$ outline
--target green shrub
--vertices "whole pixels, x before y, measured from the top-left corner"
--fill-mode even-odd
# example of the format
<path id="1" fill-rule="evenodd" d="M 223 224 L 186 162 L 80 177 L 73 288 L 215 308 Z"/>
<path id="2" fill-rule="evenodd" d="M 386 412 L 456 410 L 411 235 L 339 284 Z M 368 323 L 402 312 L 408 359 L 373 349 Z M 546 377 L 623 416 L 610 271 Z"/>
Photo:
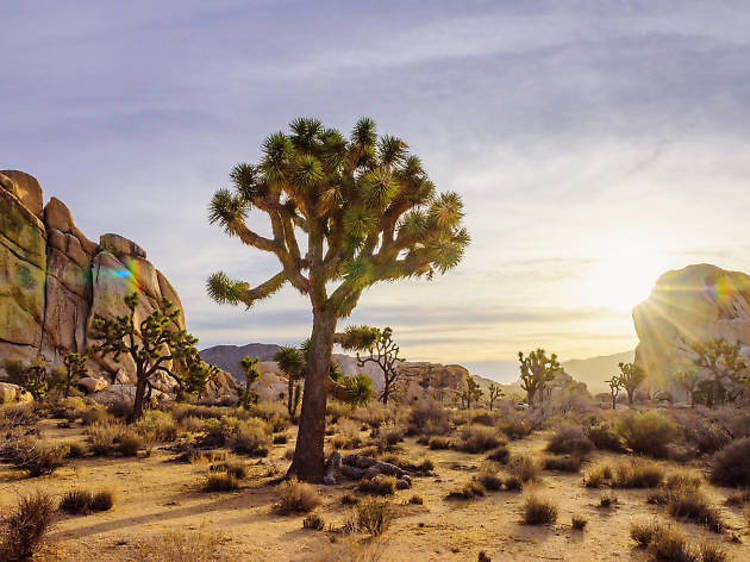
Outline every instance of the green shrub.
<path id="1" fill-rule="evenodd" d="M 616 420 L 616 429 L 627 445 L 633 452 L 660 458 L 666 457 L 669 451 L 668 447 L 673 441 L 677 434 L 676 426 L 670 419 L 654 410 L 643 412 L 627 411 Z"/>
<path id="2" fill-rule="evenodd" d="M 178 430 L 177 423 L 171 413 L 159 410 L 147 410 L 138 421 L 135 427 L 137 432 L 149 441 L 162 442 L 172 442 L 177 438 Z"/>

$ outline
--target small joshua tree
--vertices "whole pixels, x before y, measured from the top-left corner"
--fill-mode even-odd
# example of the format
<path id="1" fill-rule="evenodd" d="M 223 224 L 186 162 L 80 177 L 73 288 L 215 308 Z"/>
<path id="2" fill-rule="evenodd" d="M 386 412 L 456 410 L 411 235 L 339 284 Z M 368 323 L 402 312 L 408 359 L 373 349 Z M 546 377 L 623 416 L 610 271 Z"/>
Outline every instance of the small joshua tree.
<path id="1" fill-rule="evenodd" d="M 338 338 L 338 342 L 344 349 L 356 351 L 358 366 L 362 367 L 368 362 L 373 362 L 383 371 L 384 384 L 383 389 L 378 398 L 383 404 L 387 404 L 393 394 L 400 375 L 397 364 L 405 360 L 399 356 L 400 348 L 392 339 L 392 329 L 388 327 L 382 329 L 366 326 L 353 326 L 346 329 L 344 333 Z M 368 352 L 366 356 L 359 355 L 362 352 Z"/>
<path id="2" fill-rule="evenodd" d="M 476 381 L 469 376 L 466 380 L 466 386 L 460 395 L 462 403 L 467 409 L 471 409 L 471 405 L 479 400 L 483 394 L 483 392 Z"/>
<path id="3" fill-rule="evenodd" d="M 698 372 L 694 365 L 688 368 L 675 374 L 674 379 L 679 386 L 688 394 L 690 401 L 691 407 L 694 407 L 695 403 L 695 394 L 697 390 L 700 379 Z"/>
<path id="4" fill-rule="evenodd" d="M 150 396 L 152 388 L 151 378 L 158 373 L 163 373 L 171 377 L 181 390 L 186 387 L 200 391 L 211 371 L 200 359 L 196 346 L 198 339 L 176 326 L 179 312 L 169 300 L 162 299 L 162 308 L 151 312 L 141 323 L 136 323 L 135 314 L 139 301 L 138 294 L 134 293 L 124 298 L 129 313 L 113 319 L 98 317 L 94 318 L 89 337 L 98 342 L 90 347 L 90 352 L 111 355 L 115 361 L 119 361 L 120 356 L 124 354 L 130 356 L 136 367 L 136 390 L 132 413 L 127 420 L 131 423 L 139 419 L 143 414 L 144 402 Z"/>
<path id="5" fill-rule="evenodd" d="M 557 355 L 554 353 L 548 358 L 544 349 L 540 348 L 529 353 L 526 358 L 522 352 L 519 352 L 521 387 L 527 394 L 527 401 L 530 406 L 539 405 L 543 405 L 546 390 L 549 382 L 553 380 L 562 369 L 557 359 Z"/>
<path id="6" fill-rule="evenodd" d="M 63 384 L 63 396 L 68 397 L 70 393 L 71 387 L 75 386 L 81 378 L 88 375 L 87 355 L 76 352 L 70 351 L 65 354 L 63 359 L 66 369 Z"/>
<path id="7" fill-rule="evenodd" d="M 287 406 L 288 412 L 291 420 L 294 421 L 299 400 L 300 385 L 298 381 L 302 378 L 305 362 L 302 352 L 298 348 L 284 346 L 275 354 L 274 359 L 278 364 L 279 368 L 286 378 L 288 383 Z"/>
<path id="8" fill-rule="evenodd" d="M 245 377 L 245 387 L 237 386 L 237 392 L 238 398 L 241 406 L 247 410 L 253 404 L 257 403 L 258 399 L 258 394 L 251 389 L 251 385 L 258 381 L 262 375 L 258 367 L 259 357 L 246 356 L 240 361 Z"/>
<path id="9" fill-rule="evenodd" d="M 605 381 L 609 385 L 612 404 L 612 410 L 616 409 L 616 402 L 620 391 L 622 387 L 622 383 L 619 376 L 616 375 L 611 378 Z"/>
<path id="10" fill-rule="evenodd" d="M 492 411 L 494 406 L 495 401 L 503 397 L 504 393 L 500 386 L 495 384 L 491 384 L 488 389 L 489 407 L 490 411 Z"/>
<path id="11" fill-rule="evenodd" d="M 280 263 L 280 271 L 256 287 L 218 271 L 207 280 L 207 291 L 215 302 L 249 306 L 278 292 L 287 282 L 310 300 L 313 322 L 305 370 L 305 383 L 297 442 L 289 474 L 305 481 L 322 481 L 325 469 L 324 446 L 328 372 L 338 320 L 351 314 L 364 290 L 380 282 L 416 277 L 432 278 L 459 265 L 470 237 L 462 225 L 463 205 L 458 193 L 437 193 L 418 158 L 408 153 L 408 145 L 401 139 L 386 135 L 378 137 L 372 119 L 359 120 L 348 139 L 337 130 L 324 127 L 318 119 L 295 119 L 289 133 L 274 133 L 263 142 L 261 161 L 256 164 L 237 164 L 230 175 L 234 188 L 217 190 L 210 204 L 209 219 L 248 246 L 275 256 Z M 270 224 L 271 237 L 253 232 L 247 218 L 253 209 L 265 214 Z"/>
<path id="12" fill-rule="evenodd" d="M 38 355 L 27 366 L 20 362 L 10 362 L 6 363 L 5 368 L 8 373 L 10 382 L 24 388 L 36 400 L 43 399 L 47 394 L 49 390 L 49 375 L 47 362 L 42 355 Z"/>
<path id="13" fill-rule="evenodd" d="M 618 365 L 620 370 L 619 381 L 621 387 L 625 389 L 628 397 L 628 404 L 632 407 L 635 392 L 638 387 L 646 378 L 646 373 L 639 365 L 632 363 L 626 363 L 620 362 Z"/>
<path id="14" fill-rule="evenodd" d="M 744 382 L 748 365 L 741 355 L 741 345 L 739 341 L 732 344 L 728 342 L 723 338 L 717 338 L 704 342 L 694 342 L 690 344 L 690 350 L 695 356 L 693 361 L 696 368 L 707 370 L 711 378 L 713 392 L 712 403 L 717 404 L 728 399 L 736 399 L 740 392 L 727 392 L 726 384 L 733 386 L 738 386 Z"/>

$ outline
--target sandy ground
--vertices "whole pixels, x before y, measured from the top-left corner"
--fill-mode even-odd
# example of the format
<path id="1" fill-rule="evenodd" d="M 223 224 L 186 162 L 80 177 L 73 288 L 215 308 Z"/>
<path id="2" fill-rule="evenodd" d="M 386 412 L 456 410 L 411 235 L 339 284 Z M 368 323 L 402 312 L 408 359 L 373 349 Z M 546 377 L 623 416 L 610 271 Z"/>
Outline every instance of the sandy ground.
<path id="1" fill-rule="evenodd" d="M 397 517 L 383 538 L 372 542 L 357 534 L 347 537 L 339 533 L 303 530 L 303 516 L 279 516 L 271 510 L 277 492 L 271 481 L 288 466 L 283 453 L 294 443 L 275 446 L 268 458 L 247 460 L 252 472 L 240 491 L 229 493 L 203 493 L 198 488 L 208 469 L 208 463 L 186 464 L 171 462 L 172 453 L 156 448 L 150 456 L 136 459 L 103 458 L 74 460 L 51 476 L 31 479 L 0 467 L 0 510 L 14 505 L 18 496 L 40 488 L 58 496 L 77 487 L 114 489 L 118 499 L 113 511 L 85 516 L 60 516 L 39 559 L 44 560 L 162 560 L 171 540 L 203 544 L 216 560 L 300 561 L 333 559 L 335 553 L 348 548 L 371 553 L 363 559 L 452 561 L 475 560 L 482 549 L 494 560 L 648 560 L 646 554 L 634 548 L 629 536 L 630 523 L 657 517 L 668 520 L 658 507 L 646 504 L 646 490 L 617 490 L 619 505 L 612 510 L 598 507 L 601 491 L 583 487 L 582 474 L 570 475 L 546 471 L 536 490 L 555 499 L 560 510 L 557 523 L 549 527 L 524 526 L 520 520 L 524 494 L 492 491 L 485 497 L 472 500 L 445 500 L 448 491 L 470 479 L 482 465 L 485 456 L 451 451 L 431 451 L 408 438 L 400 455 L 415 460 L 428 456 L 435 464 L 436 477 L 415 478 L 413 489 L 398 492 L 392 501 Z M 690 523 L 674 523 L 691 539 L 704 537 L 721 542 L 733 561 L 750 560 L 750 530 L 740 508 L 727 508 L 722 503 L 731 491 L 705 486 L 730 528 L 743 541 L 739 545 Z M 334 528 L 353 516 L 353 509 L 340 504 L 341 496 L 355 487 L 350 483 L 335 487 L 318 486 L 325 503 L 317 512 Z M 45 440 L 84 439 L 80 428 L 59 429 L 51 419 L 41 423 Z M 512 453 L 537 452 L 545 447 L 544 433 L 508 445 Z M 571 530 L 571 515 L 584 515 L 589 521 L 585 532 Z M 416 494 L 422 497 L 425 505 L 407 505 L 407 500 Z M 597 452 L 592 463 L 608 456 Z M 190 560 L 198 555 L 188 554 L 181 559 Z"/>

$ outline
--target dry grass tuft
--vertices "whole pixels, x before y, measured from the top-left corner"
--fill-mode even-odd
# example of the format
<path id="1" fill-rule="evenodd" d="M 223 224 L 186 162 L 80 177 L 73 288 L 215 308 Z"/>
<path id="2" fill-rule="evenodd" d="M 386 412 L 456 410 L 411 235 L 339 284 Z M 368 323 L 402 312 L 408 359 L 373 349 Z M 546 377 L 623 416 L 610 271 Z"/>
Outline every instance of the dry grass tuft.
<path id="1" fill-rule="evenodd" d="M 211 474 L 206 477 L 202 485 L 202 490 L 206 492 L 227 492 L 239 490 L 239 481 L 233 474 L 221 472 L 219 473 Z"/>
<path id="2" fill-rule="evenodd" d="M 566 424 L 562 424 L 551 437 L 548 442 L 547 451 L 557 454 L 565 454 L 574 455 L 580 457 L 587 455 L 593 450 L 594 444 L 586 436 L 582 427 L 576 425 Z"/>
<path id="3" fill-rule="evenodd" d="M 546 457 L 544 460 L 544 466 L 546 470 L 550 470 L 562 472 L 573 473 L 579 472 L 581 468 L 582 460 L 579 456 L 567 455 L 566 456 L 552 457 Z"/>
<path id="4" fill-rule="evenodd" d="M 305 517 L 303 521 L 303 528 L 306 529 L 322 531 L 325 527 L 325 522 L 323 518 L 319 515 L 314 513 Z"/>
<path id="5" fill-rule="evenodd" d="M 578 515 L 574 515 L 571 519 L 571 527 L 575 530 L 584 530 L 587 525 L 588 521 L 584 516 Z"/>
<path id="6" fill-rule="evenodd" d="M 390 505 L 385 501 L 379 501 L 372 499 L 366 499 L 359 503 L 356 508 L 357 512 L 357 527 L 362 531 L 366 532 L 372 536 L 380 536 L 387 530 L 393 518 L 393 514 Z"/>
<path id="7" fill-rule="evenodd" d="M 275 506 L 275 510 L 280 514 L 301 513 L 307 513 L 313 511 L 321 505 L 322 501 L 318 493 L 314 487 L 309 484 L 297 481 L 295 478 L 282 483 L 279 487 L 279 500 Z"/>
<path id="8" fill-rule="evenodd" d="M 396 490 L 396 478 L 393 476 L 388 476 L 380 474 L 372 478 L 361 480 L 358 485 L 357 490 L 361 493 L 384 496 L 387 495 L 393 495 Z"/>
<path id="9" fill-rule="evenodd" d="M 484 452 L 497 447 L 504 443 L 496 428 L 483 425 L 471 425 L 464 428 L 461 432 L 460 439 L 455 443 L 455 448 L 464 452 L 475 454 Z"/>
<path id="10" fill-rule="evenodd" d="M 450 491 L 446 499 L 472 499 L 485 496 L 486 490 L 480 481 L 472 479 L 459 488 Z"/>
<path id="11" fill-rule="evenodd" d="M 528 525 L 545 525 L 555 523 L 558 516 L 558 509 L 551 499 L 547 498 L 543 498 L 536 495 L 531 495 L 525 501 L 523 507 L 523 522 Z"/>
<path id="12" fill-rule="evenodd" d="M 525 455 L 511 458 L 510 467 L 511 474 L 519 479 L 522 483 L 538 481 L 539 479 L 541 469 L 538 462 L 533 456 Z"/>

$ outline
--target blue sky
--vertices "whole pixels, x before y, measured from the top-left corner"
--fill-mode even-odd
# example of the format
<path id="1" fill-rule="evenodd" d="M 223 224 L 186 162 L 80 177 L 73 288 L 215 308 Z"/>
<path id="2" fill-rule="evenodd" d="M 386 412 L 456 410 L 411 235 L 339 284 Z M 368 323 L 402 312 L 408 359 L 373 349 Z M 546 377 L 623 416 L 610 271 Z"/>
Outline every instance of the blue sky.
<path id="1" fill-rule="evenodd" d="M 94 240 L 103 232 L 118 232 L 137 241 L 177 287 L 187 312 L 189 327 L 203 343 L 298 342 L 308 334 L 310 317 L 307 301 L 289 290 L 249 311 L 212 305 L 202 290 L 206 276 L 219 268 L 257 283 L 277 269 L 272 258 L 227 239 L 206 221 L 206 206 L 214 189 L 224 186 L 233 163 L 257 158 L 261 140 L 299 115 L 314 116 L 346 132 L 362 114 L 375 118 L 381 131 L 404 137 L 420 157 L 438 187 L 463 193 L 473 243 L 463 264 L 444 278 L 375 287 L 364 295 L 352 321 L 392 325 L 408 358 L 463 363 L 479 374 L 508 378 L 516 352 L 542 346 L 568 358 L 619 352 L 636 345 L 629 309 L 647 293 L 660 271 L 702 261 L 733 269 L 750 271 L 747 182 L 750 170 L 750 11 L 746 2 L 634 1 L 468 2 L 181 2 L 2 2 L 0 48 L 2 129 L 0 168 L 22 169 L 38 177 L 48 196 L 57 196 L 69 205 L 80 228 Z"/>

